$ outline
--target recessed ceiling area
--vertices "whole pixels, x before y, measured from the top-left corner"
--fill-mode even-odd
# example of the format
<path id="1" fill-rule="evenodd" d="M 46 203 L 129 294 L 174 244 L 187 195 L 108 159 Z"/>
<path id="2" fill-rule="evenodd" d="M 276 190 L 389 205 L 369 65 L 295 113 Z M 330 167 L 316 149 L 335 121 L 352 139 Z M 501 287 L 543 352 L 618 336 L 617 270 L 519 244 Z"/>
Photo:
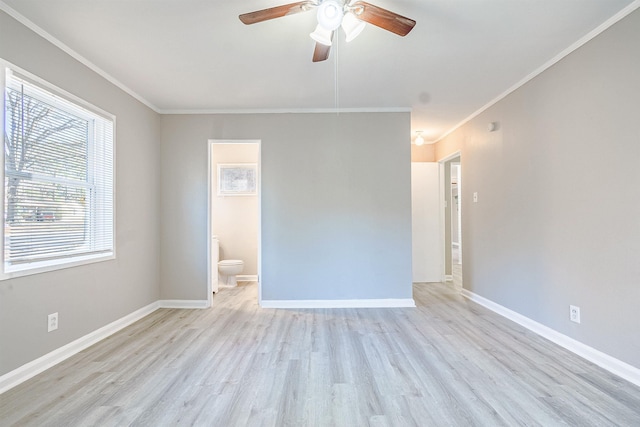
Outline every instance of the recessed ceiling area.
<path id="1" fill-rule="evenodd" d="M 297 14 L 246 26 L 237 18 L 240 14 L 280 5 L 289 1 L 265 0 L 226 1 L 216 0 L 2 0 L 0 8 L 42 29 L 135 94 L 158 112 L 323 111 L 337 109 L 373 111 L 411 111 L 413 131 L 421 130 L 426 142 L 436 140 L 487 104 L 538 70 L 626 8 L 638 8 L 636 0 L 370 0 L 373 4 L 418 21 L 414 29 L 404 38 L 369 24 L 356 39 L 347 43 L 342 32 L 336 33 L 330 56 L 325 62 L 311 63 L 315 43 L 309 36 L 317 24 L 314 11 Z"/>

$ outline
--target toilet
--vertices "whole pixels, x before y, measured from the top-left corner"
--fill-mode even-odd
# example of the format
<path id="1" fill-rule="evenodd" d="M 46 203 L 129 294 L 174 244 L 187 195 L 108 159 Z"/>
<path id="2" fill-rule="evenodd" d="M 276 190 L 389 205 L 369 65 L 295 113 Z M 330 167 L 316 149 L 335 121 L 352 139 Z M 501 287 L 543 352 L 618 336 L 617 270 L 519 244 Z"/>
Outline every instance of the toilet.
<path id="1" fill-rule="evenodd" d="M 237 280 L 236 276 L 242 272 L 245 263 L 241 260 L 223 260 L 218 262 L 219 282 L 219 286 L 226 287 L 233 287 L 237 286 Z"/>
<path id="2" fill-rule="evenodd" d="M 218 264 L 218 274 L 215 274 L 212 280 L 212 290 L 214 293 L 218 291 L 218 287 L 233 287 L 237 286 L 237 280 L 236 276 L 242 272 L 245 263 L 241 260 L 220 260 L 220 243 L 218 237 L 214 235 L 212 238 L 211 251 L 212 261 L 212 265 Z"/>

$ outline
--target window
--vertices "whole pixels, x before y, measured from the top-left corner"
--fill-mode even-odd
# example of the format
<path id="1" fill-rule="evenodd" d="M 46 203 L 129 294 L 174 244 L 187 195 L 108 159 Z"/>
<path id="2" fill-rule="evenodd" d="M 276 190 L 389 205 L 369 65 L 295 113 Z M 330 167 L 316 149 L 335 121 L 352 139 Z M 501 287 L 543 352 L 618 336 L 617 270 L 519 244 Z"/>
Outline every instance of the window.
<path id="1" fill-rule="evenodd" d="M 113 258 L 114 250 L 113 170 L 114 118 L 33 76 L 7 68 L 4 74 L 4 151 L 2 160 L 4 165 L 3 224 L 3 279 Z"/>

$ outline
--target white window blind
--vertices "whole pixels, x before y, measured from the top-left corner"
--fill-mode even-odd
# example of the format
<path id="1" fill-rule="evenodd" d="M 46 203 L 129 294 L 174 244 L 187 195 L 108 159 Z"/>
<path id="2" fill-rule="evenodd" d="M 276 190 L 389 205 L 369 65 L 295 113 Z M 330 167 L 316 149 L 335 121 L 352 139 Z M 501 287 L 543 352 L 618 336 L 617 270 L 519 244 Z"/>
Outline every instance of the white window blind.
<path id="1" fill-rule="evenodd" d="M 23 271 L 44 266 L 59 265 L 113 254 L 114 247 L 113 172 L 113 152 L 114 126 L 113 119 L 106 118 L 8 70 L 5 79 L 4 222 L 4 272 Z"/>

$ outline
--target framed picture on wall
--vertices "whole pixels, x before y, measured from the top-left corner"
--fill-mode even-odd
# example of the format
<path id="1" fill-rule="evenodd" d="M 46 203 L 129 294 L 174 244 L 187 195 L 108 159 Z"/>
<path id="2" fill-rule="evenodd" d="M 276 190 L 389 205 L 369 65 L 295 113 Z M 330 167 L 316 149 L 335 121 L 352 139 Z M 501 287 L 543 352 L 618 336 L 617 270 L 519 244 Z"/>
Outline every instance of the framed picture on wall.
<path id="1" fill-rule="evenodd" d="M 242 164 L 218 164 L 218 196 L 248 196 L 257 194 L 257 163 L 244 163 Z"/>

